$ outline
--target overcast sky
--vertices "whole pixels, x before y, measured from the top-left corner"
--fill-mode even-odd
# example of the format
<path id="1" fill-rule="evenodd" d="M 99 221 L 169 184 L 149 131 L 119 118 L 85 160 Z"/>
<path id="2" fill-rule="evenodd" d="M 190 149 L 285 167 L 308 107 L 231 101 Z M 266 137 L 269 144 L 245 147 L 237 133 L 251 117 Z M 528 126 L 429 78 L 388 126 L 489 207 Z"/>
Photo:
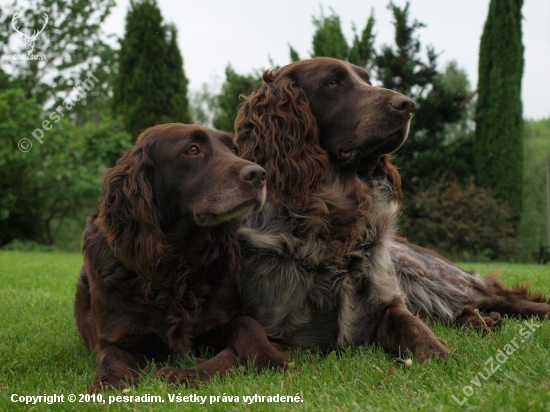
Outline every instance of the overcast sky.
<path id="1" fill-rule="evenodd" d="M 275 65 L 284 65 L 290 62 L 288 44 L 292 45 L 299 53 L 301 58 L 309 57 L 313 32 L 312 16 L 319 16 L 321 3 L 327 16 L 331 7 L 340 16 L 343 30 L 349 42 L 352 38 L 352 22 L 361 32 L 373 8 L 375 16 L 376 46 L 393 43 L 392 13 L 386 8 L 390 0 L 269 0 L 158 0 L 165 21 L 174 23 L 179 31 L 179 44 L 184 60 L 184 68 L 192 90 L 200 89 L 202 83 L 221 84 L 224 79 L 224 70 L 229 63 L 241 74 L 251 73 L 255 69 L 265 69 L 270 67 L 270 57 Z M 488 10 L 489 0 L 411 0 L 410 16 L 426 24 L 425 28 L 419 30 L 420 39 L 423 46 L 430 44 L 441 54 L 439 61 L 441 69 L 449 60 L 455 60 L 467 71 L 472 87 L 476 87 L 479 41 Z M 525 65 L 522 92 L 524 117 L 534 119 L 550 116 L 550 0 L 524 0 L 523 41 L 525 48 Z M 124 32 L 125 18 L 129 5 L 129 0 L 118 0 L 116 7 L 106 23 L 106 31 L 122 36 Z M 393 0 L 396 5 L 404 6 L 405 0 Z"/>

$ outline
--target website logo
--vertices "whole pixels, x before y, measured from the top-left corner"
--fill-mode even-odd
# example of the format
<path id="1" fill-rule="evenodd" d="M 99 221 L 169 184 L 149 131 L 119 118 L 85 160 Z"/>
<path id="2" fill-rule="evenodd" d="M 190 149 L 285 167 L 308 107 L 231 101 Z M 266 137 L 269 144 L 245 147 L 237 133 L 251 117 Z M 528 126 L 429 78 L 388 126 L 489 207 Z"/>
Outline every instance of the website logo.
<path id="1" fill-rule="evenodd" d="M 20 26 L 18 21 L 19 17 L 19 12 L 17 12 L 13 15 L 11 24 L 14 30 L 18 33 L 22 35 L 25 41 L 27 54 L 25 55 L 14 55 L 13 58 L 15 60 L 47 60 L 46 56 L 43 54 L 34 55 L 33 52 L 36 40 L 39 36 L 44 30 L 48 23 L 49 19 L 48 15 L 45 12 L 42 20 L 43 24 L 42 28 L 39 30 L 34 30 L 32 35 L 28 35 L 27 31 L 21 32 L 19 29 Z"/>

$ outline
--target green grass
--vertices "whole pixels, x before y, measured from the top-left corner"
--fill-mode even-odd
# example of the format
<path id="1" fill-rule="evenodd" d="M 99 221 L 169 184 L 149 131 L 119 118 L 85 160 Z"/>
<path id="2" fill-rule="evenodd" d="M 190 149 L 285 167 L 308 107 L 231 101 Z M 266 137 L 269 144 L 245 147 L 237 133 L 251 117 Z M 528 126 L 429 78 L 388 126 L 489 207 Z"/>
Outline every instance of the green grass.
<path id="1" fill-rule="evenodd" d="M 108 405 L 108 396 L 120 395 L 111 391 L 103 395 L 107 403 L 71 403 L 66 399 L 69 394 L 82 395 L 95 374 L 96 362 L 80 341 L 72 315 L 74 288 L 82 260 L 80 254 L 0 252 L 0 411 L 25 410 L 111 410 L 116 411 L 145 410 L 254 410 L 363 411 L 452 411 L 456 410 L 507 411 L 550 411 L 550 356 L 550 321 L 536 323 L 541 325 L 486 381 L 480 378 L 480 388 L 471 383 L 485 366 L 485 362 L 497 353 L 498 348 L 489 335 L 465 334 L 457 329 L 440 325 L 433 325 L 434 331 L 448 342 L 455 352 L 444 362 L 392 366 L 393 358 L 376 347 L 361 347 L 323 355 L 315 352 L 294 352 L 290 356 L 295 368 L 289 373 L 235 371 L 233 377 L 217 378 L 197 389 L 170 386 L 151 377 L 153 371 L 147 370 L 138 388 L 131 388 L 127 395 L 158 395 L 166 401 L 162 404 L 129 402 Z M 476 268 L 481 274 L 502 267 L 502 278 L 509 284 L 527 281 L 550 294 L 549 268 L 545 266 L 501 264 L 462 264 L 465 269 Z M 256 394 L 266 396 L 299 394 L 303 401 L 295 404 L 258 402 L 254 405 L 244 405 L 242 396 Z M 26 395 L 64 395 L 65 403 L 26 405 L 9 401 L 13 394 Z M 518 337 L 523 322 L 508 320 L 496 336 L 503 346 Z M 170 403 L 168 395 L 206 395 L 206 404 L 202 406 L 195 403 Z M 210 396 L 239 396 L 241 401 L 209 404 Z M 462 407 L 451 398 L 464 399 L 463 388 L 471 385 L 474 391 Z"/>

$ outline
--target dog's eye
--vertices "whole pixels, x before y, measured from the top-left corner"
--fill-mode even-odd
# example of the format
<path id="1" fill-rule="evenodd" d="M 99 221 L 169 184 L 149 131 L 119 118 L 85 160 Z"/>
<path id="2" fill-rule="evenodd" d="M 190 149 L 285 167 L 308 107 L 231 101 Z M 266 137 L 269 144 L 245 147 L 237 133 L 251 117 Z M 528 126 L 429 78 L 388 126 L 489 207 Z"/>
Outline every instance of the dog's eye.
<path id="1" fill-rule="evenodd" d="M 194 156 L 199 154 L 200 152 L 200 151 L 198 147 L 199 146 L 193 145 L 189 147 L 189 148 L 186 152 L 187 155 Z"/>
<path id="2" fill-rule="evenodd" d="M 239 156 L 240 152 L 238 146 L 237 148 L 236 146 L 232 148 L 231 151 L 238 156 Z"/>
<path id="3" fill-rule="evenodd" d="M 326 84 L 330 87 L 335 87 L 339 86 L 339 84 L 338 80 L 334 79 L 331 80 Z"/>

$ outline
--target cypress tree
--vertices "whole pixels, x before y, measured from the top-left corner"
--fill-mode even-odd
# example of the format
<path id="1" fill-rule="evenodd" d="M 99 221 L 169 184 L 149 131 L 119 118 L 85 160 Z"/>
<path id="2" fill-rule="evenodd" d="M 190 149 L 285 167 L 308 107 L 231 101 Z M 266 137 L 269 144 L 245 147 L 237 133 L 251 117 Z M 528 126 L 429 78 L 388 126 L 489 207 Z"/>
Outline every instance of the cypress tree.
<path id="1" fill-rule="evenodd" d="M 499 196 L 507 200 L 513 208 L 518 220 L 522 209 L 523 145 L 523 127 L 521 93 L 521 83 L 523 72 L 523 49 L 521 27 L 521 10 L 524 0 L 491 0 L 488 14 L 481 39 L 479 55 L 478 99 L 476 113 L 476 130 L 474 152 L 477 184 L 493 188 Z"/>
<path id="2" fill-rule="evenodd" d="M 157 124 L 169 122 L 190 122 L 187 95 L 187 80 L 184 75 L 182 58 L 177 44 L 176 31 L 173 26 L 168 27 L 164 25 L 160 10 L 155 0 L 133 0 L 126 19 L 126 35 L 121 41 L 119 56 L 118 74 L 114 86 L 114 114 L 122 117 L 126 130 L 135 137 L 144 129 Z"/>
<path id="3" fill-rule="evenodd" d="M 167 108 L 166 121 L 176 121 L 186 123 L 192 123 L 187 95 L 188 80 L 185 75 L 183 69 L 183 59 L 177 43 L 177 28 L 172 24 L 167 26 L 168 37 L 167 41 L 168 47 L 166 59 L 166 63 L 169 75 L 169 82 L 168 97 L 170 101 Z"/>
<path id="4" fill-rule="evenodd" d="M 425 57 L 423 57 L 422 46 L 417 32 L 426 25 L 410 17 L 410 1 L 401 7 L 390 1 L 388 7 L 392 12 L 394 19 L 393 23 L 395 30 L 394 45 L 382 45 L 380 53 L 376 54 L 374 66 L 377 77 L 385 88 L 395 90 L 412 98 L 417 102 L 408 138 L 404 145 L 396 154 L 396 162 L 402 169 L 402 183 L 407 199 L 410 195 L 431 185 L 433 181 L 439 180 L 443 177 L 440 172 L 443 165 L 449 175 L 453 175 L 455 170 L 463 170 L 456 162 L 457 156 L 453 153 L 449 156 L 450 147 L 447 143 L 445 129 L 448 125 L 458 121 L 463 117 L 459 106 L 468 93 L 464 90 L 453 90 L 445 84 L 443 75 L 439 71 L 437 65 L 438 55 L 432 47 L 426 47 Z"/>

